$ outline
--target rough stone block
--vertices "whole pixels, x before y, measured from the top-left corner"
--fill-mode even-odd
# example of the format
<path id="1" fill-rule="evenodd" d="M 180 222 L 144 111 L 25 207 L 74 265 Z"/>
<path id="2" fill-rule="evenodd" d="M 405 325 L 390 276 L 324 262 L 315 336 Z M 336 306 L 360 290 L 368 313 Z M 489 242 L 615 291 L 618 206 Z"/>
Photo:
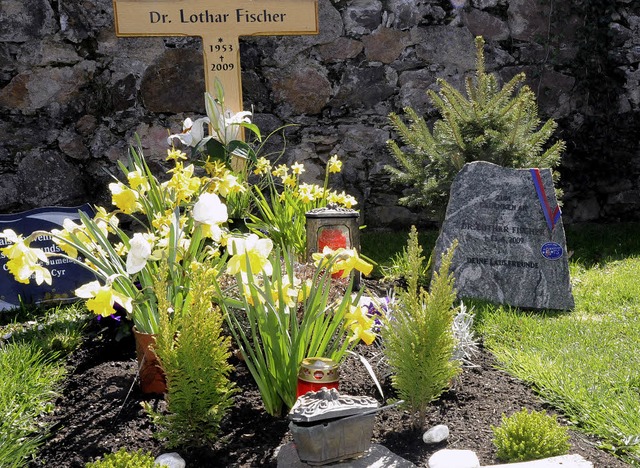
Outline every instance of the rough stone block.
<path id="1" fill-rule="evenodd" d="M 480 468 L 480 463 L 478 458 L 474 451 L 469 450 L 449 449 L 444 449 L 436 452 L 428 459 L 428 468 Z"/>
<path id="2" fill-rule="evenodd" d="M 570 310 L 575 306 L 571 290 L 565 234 L 556 198 L 550 169 L 533 170 L 504 168 L 487 162 L 474 162 L 465 165 L 453 181 L 444 223 L 436 245 L 436 268 L 439 268 L 442 253 L 457 239 L 458 244 L 451 267 L 456 280 L 455 285 L 460 298 L 473 298 L 530 309 L 549 309 Z"/>
<path id="3" fill-rule="evenodd" d="M 414 464 L 398 456 L 383 446 L 378 444 L 372 444 L 370 448 L 363 457 L 359 458 L 331 464 L 331 468 L 415 468 Z M 300 461 L 294 443 L 288 443 L 280 448 L 277 457 L 277 468 L 303 468 L 311 466 Z"/>

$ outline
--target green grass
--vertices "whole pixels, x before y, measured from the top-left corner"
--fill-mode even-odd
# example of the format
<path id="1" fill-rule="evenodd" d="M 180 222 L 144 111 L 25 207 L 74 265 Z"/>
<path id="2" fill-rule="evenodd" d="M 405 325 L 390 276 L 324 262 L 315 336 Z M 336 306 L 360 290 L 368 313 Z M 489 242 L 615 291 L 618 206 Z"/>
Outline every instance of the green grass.
<path id="1" fill-rule="evenodd" d="M 21 323 L 10 319 L 12 314 L 16 317 L 22 316 L 23 311 L 1 313 L 6 325 L 0 326 L 0 336 L 10 337 L 7 341 L 0 341 L 0 467 L 23 467 L 34 457 L 46 433 L 46 428 L 39 422 L 39 416 L 53 409 L 53 402 L 58 386 L 65 374 L 62 357 L 79 345 L 85 320 L 83 311 L 76 306 L 45 311 L 29 312 L 29 322 Z"/>
<path id="2" fill-rule="evenodd" d="M 41 430 L 36 419 L 40 414 L 50 409 L 50 402 L 55 396 L 53 382 L 59 381 L 63 374 L 62 368 L 44 357 L 43 351 L 36 345 L 23 343 L 5 346 L 0 352 L 0 412 L 3 416 L 0 425 L 0 467 L 23 467 L 28 457 L 34 453 L 42 438 Z"/>
<path id="3" fill-rule="evenodd" d="M 504 369 L 533 386 L 544 399 L 562 411 L 578 428 L 603 440 L 603 447 L 610 450 L 629 463 L 640 466 L 640 356 L 638 349 L 640 342 L 640 257 L 633 256 L 622 260 L 614 260 L 588 267 L 572 262 L 571 271 L 576 307 L 571 313 L 528 313 L 506 307 L 485 307 L 480 314 L 479 330 L 487 347 L 493 352 Z"/>
<path id="4" fill-rule="evenodd" d="M 362 254 L 377 263 L 371 276 L 378 278 L 384 276 L 386 270 L 390 269 L 394 266 L 394 262 L 406 247 L 408 238 L 409 231 L 407 228 L 406 232 L 372 231 L 365 230 L 361 232 L 361 248 Z M 423 248 L 423 254 L 428 261 L 431 250 L 435 245 L 438 233 L 434 230 L 419 231 L 419 241 Z"/>
<path id="5" fill-rule="evenodd" d="M 577 428 L 602 440 L 602 447 L 611 451 L 630 464 L 640 467 L 640 235 L 640 223 L 615 225 L 586 225 L 567 227 L 567 248 L 571 253 L 570 274 L 576 306 L 573 312 L 528 312 L 508 307 L 500 307 L 475 301 L 477 331 L 505 370 L 528 383 L 547 401 L 562 412 Z M 393 265 L 393 260 L 406 244 L 407 233 L 362 233 L 362 252 L 380 263 L 383 269 Z M 430 231 L 422 233 L 421 241 L 426 257 L 434 245 L 437 233 Z"/>
<path id="6" fill-rule="evenodd" d="M 566 227 L 567 244 L 568 250 L 573 253 L 571 258 L 572 262 L 588 266 L 592 266 L 613 260 L 626 258 L 632 256 L 640 256 L 640 237 L 638 233 L 640 229 L 640 223 L 626 223 L 609 225 L 585 224 Z"/>

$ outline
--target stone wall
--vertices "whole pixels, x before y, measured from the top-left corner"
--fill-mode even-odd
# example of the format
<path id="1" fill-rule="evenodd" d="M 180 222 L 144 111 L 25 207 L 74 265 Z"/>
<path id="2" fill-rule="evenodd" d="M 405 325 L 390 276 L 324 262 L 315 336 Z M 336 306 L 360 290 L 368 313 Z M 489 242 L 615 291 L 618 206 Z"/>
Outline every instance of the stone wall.
<path id="1" fill-rule="evenodd" d="M 464 77 L 474 69 L 473 36 L 483 35 L 487 42 L 488 67 L 506 80 L 523 69 L 538 96 L 541 118 L 555 117 L 560 124 L 559 136 L 568 142 L 561 170 L 565 197 L 564 222 L 640 220 L 640 30 L 640 2 L 631 0 L 404 0 L 319 0 L 320 34 L 313 36 L 252 37 L 241 40 L 245 108 L 253 106 L 256 121 L 265 132 L 287 122 L 300 124 L 287 130 L 286 162 L 304 161 L 310 177 L 321 177 L 324 163 L 335 152 L 345 161 L 345 169 L 336 185 L 357 196 L 365 223 L 371 227 L 387 227 L 427 221 L 419 214 L 395 205 L 401 189 L 390 185 L 384 166 L 393 163 L 384 143 L 393 136 L 386 115 L 410 105 L 431 118 L 437 117 L 426 96 L 440 76 L 462 88 Z M 87 201 L 108 204 L 107 185 L 137 132 L 149 157 L 159 165 L 166 154 L 167 129 L 178 132 L 183 118 L 204 113 L 201 44 L 196 38 L 116 38 L 111 0 L 1 0 L 0 15 L 0 213 L 48 205 L 74 205 Z"/>

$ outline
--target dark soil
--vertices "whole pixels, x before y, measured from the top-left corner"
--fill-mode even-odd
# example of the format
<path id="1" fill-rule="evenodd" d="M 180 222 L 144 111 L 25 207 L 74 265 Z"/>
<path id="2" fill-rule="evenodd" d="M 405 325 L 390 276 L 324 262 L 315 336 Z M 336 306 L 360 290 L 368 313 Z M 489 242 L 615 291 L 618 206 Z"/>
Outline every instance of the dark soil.
<path id="1" fill-rule="evenodd" d="M 223 424 L 221 440 L 213 447 L 197 450 L 168 450 L 153 437 L 154 427 L 140 405 L 143 400 L 162 408 L 162 397 L 142 395 L 135 381 L 137 367 L 133 342 L 93 338 L 86 341 L 82 347 L 69 358 L 69 373 L 56 404 L 56 409 L 47 422 L 53 424 L 51 435 L 33 466 L 58 467 L 83 467 L 85 463 L 122 447 L 148 450 L 155 456 L 167 451 L 178 451 L 187 462 L 187 467 L 240 467 L 275 466 L 278 448 L 291 440 L 287 418 L 273 418 L 265 413 L 256 387 L 244 364 L 237 361 L 233 378 L 242 390 L 236 397 L 236 404 Z M 373 440 L 419 466 L 425 466 L 430 455 L 441 448 L 468 449 L 476 452 L 482 465 L 497 464 L 490 425 L 499 425 L 502 413 L 511 414 L 523 408 L 552 411 L 524 384 L 497 368 L 495 360 L 485 349 L 474 360 L 477 367 L 466 368 L 444 395 L 432 404 L 426 425 L 446 424 L 450 429 L 450 439 L 436 446 L 428 446 L 421 441 L 422 432 L 409 430 L 408 415 L 395 408 L 377 414 Z M 369 395 L 383 401 L 367 372 L 357 358 L 350 355 L 341 368 L 341 392 L 354 395 Z M 627 465 L 609 454 L 596 448 L 597 441 L 572 431 L 571 436 L 571 453 L 578 453 L 598 467 L 623 467 Z M 357 349 L 366 354 L 374 365 L 377 361 L 376 348 L 361 347 Z M 386 398 L 394 397 L 387 378 L 383 387 Z"/>

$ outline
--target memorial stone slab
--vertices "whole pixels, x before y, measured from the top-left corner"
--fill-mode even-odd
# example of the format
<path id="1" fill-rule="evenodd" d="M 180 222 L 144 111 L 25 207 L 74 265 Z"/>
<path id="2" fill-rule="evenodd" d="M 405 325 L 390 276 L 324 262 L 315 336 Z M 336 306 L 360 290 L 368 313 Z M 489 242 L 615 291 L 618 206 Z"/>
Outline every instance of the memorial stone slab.
<path id="1" fill-rule="evenodd" d="M 444 222 L 435 248 L 435 266 L 439 267 L 441 255 L 457 238 L 459 244 L 453 258 L 452 266 L 458 297 L 482 299 L 495 303 L 509 305 L 527 309 L 547 309 L 570 310 L 575 306 L 571 289 L 565 233 L 555 193 L 550 169 L 511 169 L 480 161 L 466 164 L 453 181 Z"/>
<path id="2" fill-rule="evenodd" d="M 75 299 L 74 291 L 80 286 L 96 279 L 90 271 L 67 258 L 61 257 L 50 258 L 47 267 L 52 276 L 52 285 L 45 284 L 38 285 L 34 282 L 24 284 L 17 282 L 9 272 L 5 255 L 0 252 L 0 310 L 11 309 L 19 306 L 21 301 L 28 304 L 32 303 L 59 302 Z M 68 218 L 75 222 L 79 220 L 79 210 L 90 216 L 94 214 L 92 208 L 87 204 L 78 207 L 50 207 L 40 208 L 20 213 L 0 215 L 0 233 L 8 228 L 25 237 L 36 231 L 48 231 L 62 228 L 64 220 Z M 50 236 L 42 234 L 35 239 L 29 246 L 40 248 L 47 252 L 61 252 L 60 248 L 54 243 Z M 4 238 L 0 238 L 0 248 L 5 247 L 7 242 Z"/>

